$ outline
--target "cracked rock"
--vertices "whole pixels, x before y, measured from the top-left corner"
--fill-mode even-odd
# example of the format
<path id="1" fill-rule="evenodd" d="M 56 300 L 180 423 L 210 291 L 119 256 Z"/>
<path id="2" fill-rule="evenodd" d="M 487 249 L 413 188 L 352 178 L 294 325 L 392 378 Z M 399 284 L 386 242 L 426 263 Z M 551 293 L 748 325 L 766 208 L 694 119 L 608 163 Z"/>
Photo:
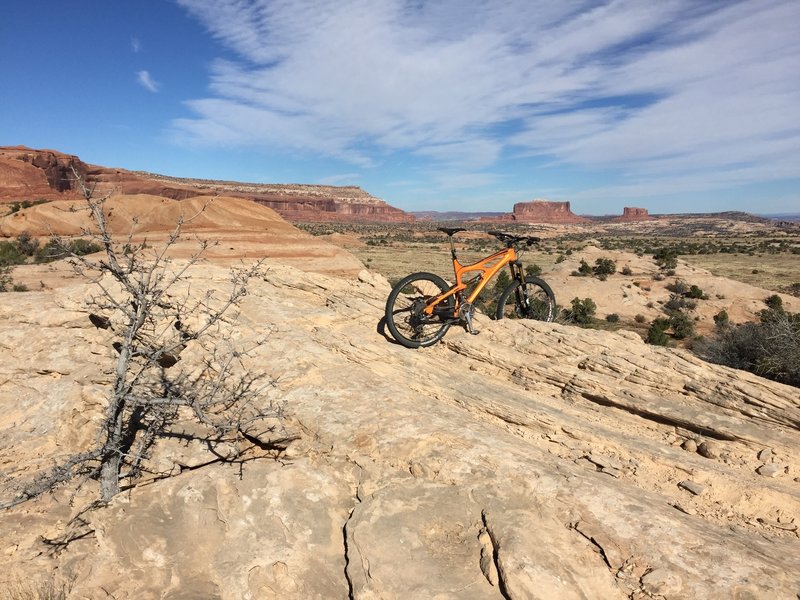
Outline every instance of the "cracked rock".
<path id="1" fill-rule="evenodd" d="M 719 444 L 713 441 L 707 440 L 700 443 L 697 447 L 697 452 L 703 457 L 711 459 L 715 459 L 719 457 L 720 453 L 720 448 Z"/>
<path id="2" fill-rule="evenodd" d="M 702 494 L 706 488 L 705 486 L 697 483 L 690 480 L 681 481 L 678 485 L 681 488 L 691 493 L 696 496 L 698 496 Z"/>
<path id="3" fill-rule="evenodd" d="M 768 463 L 772 459 L 773 453 L 770 448 L 765 448 L 758 452 L 757 458 L 764 463 Z"/>
<path id="4" fill-rule="evenodd" d="M 784 468 L 781 464 L 771 463 L 769 464 L 765 464 L 760 466 L 756 471 L 759 475 L 766 477 L 778 477 L 784 473 Z"/>
<path id="5" fill-rule="evenodd" d="M 641 579 L 642 589 L 651 596 L 672 597 L 680 593 L 682 588 L 682 583 L 681 578 L 672 571 L 666 568 L 656 568 L 644 575 Z"/>

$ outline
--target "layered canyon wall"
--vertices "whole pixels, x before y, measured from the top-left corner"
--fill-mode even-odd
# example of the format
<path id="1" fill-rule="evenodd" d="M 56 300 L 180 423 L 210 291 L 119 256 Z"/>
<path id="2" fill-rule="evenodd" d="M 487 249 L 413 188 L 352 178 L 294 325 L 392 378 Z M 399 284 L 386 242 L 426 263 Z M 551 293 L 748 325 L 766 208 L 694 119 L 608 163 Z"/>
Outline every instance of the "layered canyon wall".
<path id="1" fill-rule="evenodd" d="M 80 196 L 72 169 L 77 171 L 89 187 L 94 187 L 96 196 L 112 192 L 126 195 L 141 194 L 156 195 L 180 200 L 202 195 L 221 195 L 247 198 L 272 209 L 291 221 L 392 222 L 411 222 L 414 217 L 355 186 L 332 186 L 293 184 L 246 184 L 235 182 L 198 179 L 186 179 L 86 164 L 76 156 L 50 150 L 36 150 L 22 146 L 0 147 L 0 203 L 68 198 Z"/>

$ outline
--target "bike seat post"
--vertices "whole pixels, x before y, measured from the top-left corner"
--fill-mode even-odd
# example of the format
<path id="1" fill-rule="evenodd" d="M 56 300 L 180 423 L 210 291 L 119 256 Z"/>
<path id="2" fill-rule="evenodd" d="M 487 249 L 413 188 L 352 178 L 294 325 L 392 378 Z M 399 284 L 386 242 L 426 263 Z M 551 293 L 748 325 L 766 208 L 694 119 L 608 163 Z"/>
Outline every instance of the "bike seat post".
<path id="1" fill-rule="evenodd" d="M 454 245 L 453 234 L 449 234 L 448 237 L 450 245 L 452 259 L 455 261 L 457 258 L 455 247 Z"/>

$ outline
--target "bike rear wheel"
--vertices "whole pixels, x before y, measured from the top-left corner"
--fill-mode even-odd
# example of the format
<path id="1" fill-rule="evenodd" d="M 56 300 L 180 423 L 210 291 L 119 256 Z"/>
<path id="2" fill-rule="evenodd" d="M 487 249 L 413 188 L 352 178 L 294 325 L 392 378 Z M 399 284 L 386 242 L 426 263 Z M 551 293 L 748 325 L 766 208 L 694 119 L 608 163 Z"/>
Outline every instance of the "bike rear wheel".
<path id="1" fill-rule="evenodd" d="M 432 315 L 427 315 L 423 310 L 429 300 L 448 290 L 450 286 L 440 276 L 430 273 L 420 272 L 409 275 L 396 284 L 386 302 L 385 322 L 391 334 L 398 343 L 409 348 L 416 348 L 429 346 L 439 341 L 450 327 L 449 320 L 453 318 L 454 300 L 452 296 L 436 306 Z"/>
<path id="2" fill-rule="evenodd" d="M 527 277 L 524 282 L 514 281 L 504 290 L 499 299 L 496 311 L 496 319 L 508 318 L 519 319 L 525 318 L 549 322 L 553 321 L 556 315 L 556 304 L 554 294 L 547 283 L 537 277 Z"/>

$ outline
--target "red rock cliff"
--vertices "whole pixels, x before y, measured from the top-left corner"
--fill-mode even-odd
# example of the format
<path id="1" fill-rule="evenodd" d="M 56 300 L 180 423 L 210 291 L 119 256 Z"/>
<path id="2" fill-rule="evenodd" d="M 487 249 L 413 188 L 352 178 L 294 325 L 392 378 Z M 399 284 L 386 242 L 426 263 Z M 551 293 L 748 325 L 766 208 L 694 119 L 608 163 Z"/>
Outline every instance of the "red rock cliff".
<path id="1" fill-rule="evenodd" d="M 614 218 L 614 221 L 623 222 L 628 222 L 648 220 L 654 219 L 649 214 L 647 209 L 635 207 L 624 207 L 623 215 L 619 217 Z"/>
<path id="2" fill-rule="evenodd" d="M 290 221 L 413 222 L 414 217 L 355 186 L 342 187 L 314 185 L 248 184 L 236 182 L 177 178 L 142 172 L 136 172 L 85 164 L 76 156 L 49 150 L 35 150 L 21 146 L 13 147 L 0 147 L 0 203 L 23 200 L 52 199 L 78 195 L 71 169 L 75 167 L 89 186 L 96 186 L 96 193 L 147 194 L 158 195 L 175 199 L 184 199 L 200 195 L 215 194 L 248 198 L 273 209 Z"/>
<path id="3" fill-rule="evenodd" d="M 539 199 L 529 202 L 523 202 L 515 204 L 513 208 L 512 217 L 514 221 L 526 223 L 578 223 L 587 222 L 589 220 L 572 213 L 569 202 L 553 202 Z"/>
<path id="4" fill-rule="evenodd" d="M 75 156 L 49 150 L 32 150 L 23 146 L 0 147 L 0 203 L 4 200 L 14 201 L 19 200 L 54 199 L 74 192 L 75 179 L 72 173 L 72 167 L 83 177 L 87 177 L 87 165 Z"/>

